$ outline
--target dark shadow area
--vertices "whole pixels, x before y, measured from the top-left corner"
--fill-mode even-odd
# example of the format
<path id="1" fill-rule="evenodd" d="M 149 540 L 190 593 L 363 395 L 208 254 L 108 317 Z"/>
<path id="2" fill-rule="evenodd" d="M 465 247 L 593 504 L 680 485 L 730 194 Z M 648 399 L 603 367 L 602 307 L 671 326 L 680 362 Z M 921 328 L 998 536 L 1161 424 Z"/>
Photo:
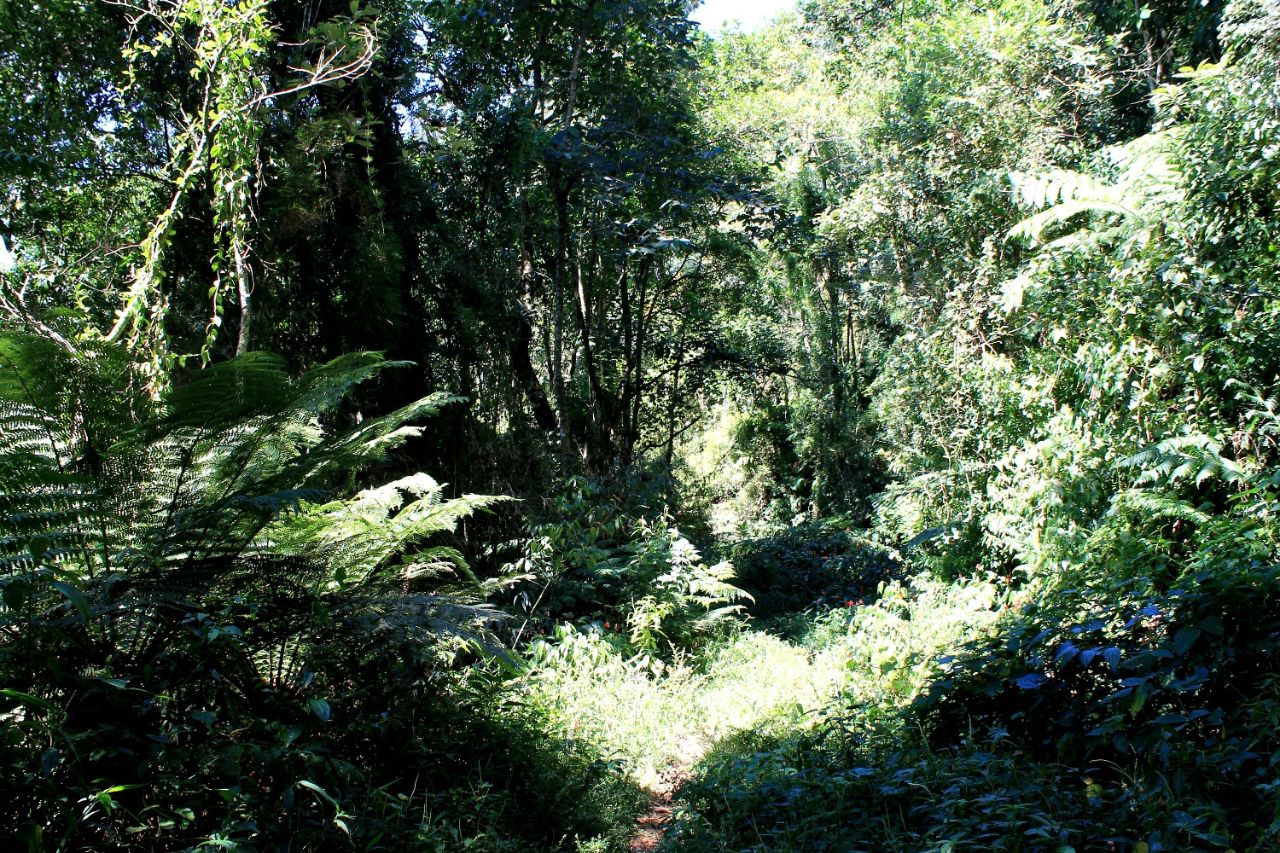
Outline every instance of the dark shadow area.
<path id="1" fill-rule="evenodd" d="M 8 737 L 0 748 L 0 796 L 10 820 L 1 837 L 10 849 L 86 849 L 173 850 L 206 846 L 258 850 L 396 849 L 573 851 L 577 841 L 610 836 L 615 849 L 649 799 L 613 764 L 586 745 L 548 737 L 536 711 L 504 701 L 503 685 L 461 672 L 437 672 L 429 683 L 403 684 L 388 669 L 369 668 L 361 682 L 308 701 L 288 689 L 262 688 L 255 714 L 226 710 L 239 685 L 223 681 L 219 691 L 216 671 L 202 670 L 162 695 L 156 682 L 125 688 L 80 677 L 60 679 L 69 701 L 61 715 L 7 689 L 0 705 L 6 715 L 26 715 L 21 729 L 46 731 L 44 743 Z"/>
<path id="2" fill-rule="evenodd" d="M 757 620 L 757 627 L 794 640 L 802 633 L 809 620 L 799 616 L 806 612 L 861 606 L 876 601 L 882 584 L 903 577 L 902 567 L 889 551 L 836 524 L 819 521 L 796 527 L 770 537 L 739 542 L 728 548 L 726 556 L 734 564 L 737 584 L 755 599 L 747 607 L 748 614 Z"/>

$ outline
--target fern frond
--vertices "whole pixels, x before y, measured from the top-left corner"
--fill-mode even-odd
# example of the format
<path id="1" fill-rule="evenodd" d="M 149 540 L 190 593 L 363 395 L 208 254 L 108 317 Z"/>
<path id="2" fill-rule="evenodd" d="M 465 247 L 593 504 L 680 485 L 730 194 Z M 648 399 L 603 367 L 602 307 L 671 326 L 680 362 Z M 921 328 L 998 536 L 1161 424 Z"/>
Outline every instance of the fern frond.
<path id="1" fill-rule="evenodd" d="M 1168 437 L 1120 461 L 1121 466 L 1141 469 L 1136 481 L 1137 485 L 1171 485 L 1193 479 L 1196 486 L 1200 486 L 1208 480 L 1215 479 L 1228 483 L 1242 483 L 1251 479 L 1251 474 L 1237 462 L 1222 456 L 1222 443 L 1198 432 Z"/>
<path id="2" fill-rule="evenodd" d="M 165 413 L 157 425 L 162 433 L 190 429 L 213 432 L 240 424 L 256 416 L 279 411 L 295 396 L 284 358 L 266 353 L 250 353 L 225 362 L 219 363 L 203 369 L 192 378 L 174 388 L 165 399 Z"/>
<path id="3" fill-rule="evenodd" d="M 1024 205 L 1041 211 L 1018 223 L 1009 233 L 1008 238 L 1040 243 L 1047 228 L 1063 224 L 1084 213 L 1111 213 L 1133 218 L 1140 218 L 1135 200 L 1129 197 L 1124 187 L 1106 185 L 1081 173 L 1057 170 L 1043 175 L 1032 176 L 1021 173 L 1010 173 L 1010 180 Z"/>
<path id="4" fill-rule="evenodd" d="M 712 609 L 698 618 L 693 623 L 694 630 L 701 633 L 708 633 L 725 624 L 741 617 L 745 609 L 742 605 L 728 605 Z"/>
<path id="5" fill-rule="evenodd" d="M 703 567 L 693 573 L 688 582 L 688 595 L 702 605 L 709 607 L 728 602 L 737 601 L 754 602 L 754 597 L 731 582 L 736 579 L 736 571 L 730 562 L 722 562 L 713 566 Z"/>
<path id="6" fill-rule="evenodd" d="M 1210 516 L 1185 501 L 1169 495 L 1146 490 L 1132 489 L 1117 493 L 1112 502 L 1114 508 L 1141 511 L 1153 519 L 1176 520 L 1197 524 L 1202 524 L 1208 521 Z"/>
<path id="7" fill-rule="evenodd" d="M 380 353 L 366 352 L 356 352 L 344 355 L 312 369 L 298 382 L 289 407 L 295 411 L 321 414 L 330 410 L 349 395 L 355 387 L 370 380 L 387 369 L 400 369 L 411 365 L 407 361 L 387 361 Z M 440 393 L 426 399 L 453 400 L 453 395 Z M 444 402 L 436 403 L 437 410 Z M 422 414 L 436 414 L 434 410 Z"/>
<path id="8" fill-rule="evenodd" d="M 440 533 L 452 533 L 459 519 L 506 499 L 472 495 L 451 499 L 441 498 L 442 486 L 425 474 L 415 474 L 374 489 L 362 491 L 351 500 L 301 507 L 296 513 L 281 518 L 266 533 L 276 552 L 301 554 L 330 568 L 335 584 L 363 583 L 395 557 L 404 555 L 413 547 Z M 452 549 L 417 550 L 399 571 L 402 578 L 421 577 L 451 567 L 464 576 L 471 575 L 461 554 Z"/>
<path id="9" fill-rule="evenodd" d="M 1127 229 L 1101 228 L 1077 232 L 1057 239 L 1050 246 L 1057 249 L 1086 248 L 1103 238 L 1122 239 L 1127 231 L 1149 225 L 1170 205 L 1181 198 L 1181 185 L 1173 158 L 1169 156 L 1171 131 L 1146 135 L 1125 145 L 1109 149 L 1104 153 L 1119 176 L 1113 183 L 1107 183 L 1089 175 L 1069 170 L 1054 170 L 1037 176 L 1014 171 L 1008 175 L 1016 197 L 1023 206 L 1038 212 L 1016 224 L 1007 237 L 1041 245 L 1047 230 L 1065 224 L 1085 214 L 1115 214 L 1123 219 Z"/>

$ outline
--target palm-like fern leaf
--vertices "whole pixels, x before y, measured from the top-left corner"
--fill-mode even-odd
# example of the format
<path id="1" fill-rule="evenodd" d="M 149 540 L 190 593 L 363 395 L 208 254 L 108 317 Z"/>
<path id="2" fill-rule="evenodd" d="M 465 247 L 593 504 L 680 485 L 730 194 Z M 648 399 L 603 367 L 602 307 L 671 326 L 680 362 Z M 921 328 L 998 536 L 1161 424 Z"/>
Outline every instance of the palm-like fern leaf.
<path id="1" fill-rule="evenodd" d="M 265 701 L 264 693 L 296 682 L 308 660 L 342 646 L 347 654 L 372 653 L 387 638 L 424 648 L 443 636 L 486 646 L 497 613 L 449 596 L 402 591 L 406 577 L 423 578 L 446 563 L 467 574 L 460 552 L 429 540 L 497 499 L 477 496 L 446 500 L 436 482 L 421 474 L 341 500 L 336 495 L 356 474 L 423 429 L 414 424 L 457 398 L 440 393 L 332 435 L 320 422 L 355 386 L 399 365 L 370 352 L 348 355 L 294 378 L 275 355 L 251 354 L 201 371 L 148 411 L 140 396 L 113 407 L 94 397 L 93 385 L 108 380 L 64 349 L 53 350 L 31 337 L 0 335 L 0 355 L 10 370 L 0 372 L 0 599 L 0 642 L 39 630 L 76 654 L 62 654 L 68 667 L 110 660 L 115 671 L 153 672 L 181 637 L 196 637 L 208 653 L 218 653 L 220 679 L 245 702 Z"/>
<path id="2" fill-rule="evenodd" d="M 1020 204 L 1037 212 L 1017 224 L 1009 233 L 1009 237 L 1039 244 L 1050 229 L 1067 223 L 1086 213 L 1119 215 L 1131 227 L 1144 227 L 1158 220 L 1161 211 L 1181 197 L 1176 167 L 1169 153 L 1172 130 L 1147 135 L 1122 146 L 1113 147 L 1105 152 L 1110 169 L 1119 175 L 1112 183 L 1078 172 L 1061 169 L 1038 175 L 1015 172 L 1008 175 Z M 1067 248 L 1087 244 L 1080 231 L 1061 238 L 1050 245 Z M 1104 228 L 1095 236 L 1121 234 Z"/>

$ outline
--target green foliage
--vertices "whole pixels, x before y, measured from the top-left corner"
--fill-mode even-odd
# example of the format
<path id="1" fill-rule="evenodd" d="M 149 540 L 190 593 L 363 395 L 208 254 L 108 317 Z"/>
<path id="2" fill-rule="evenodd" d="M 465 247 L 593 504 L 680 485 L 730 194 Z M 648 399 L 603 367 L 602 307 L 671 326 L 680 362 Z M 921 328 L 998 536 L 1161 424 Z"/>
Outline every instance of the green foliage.
<path id="1" fill-rule="evenodd" d="M 838 518 L 797 526 L 773 536 L 736 543 L 730 552 L 743 588 L 752 593 L 754 600 L 749 609 L 752 615 L 764 619 L 810 610 L 817 611 L 871 603 L 879 593 L 880 585 L 898 575 L 898 563 L 893 554 L 844 529 Z"/>
<path id="2" fill-rule="evenodd" d="M 1213 568 L 1185 578 L 1184 586 L 1159 595 L 1143 595 L 1144 584 L 1134 582 L 1088 590 L 1088 608 L 1034 608 L 997 643 L 971 643 L 922 703 L 935 743 L 955 743 L 968 731 L 1000 730 L 1032 758 L 1057 762 L 1092 778 L 1098 800 L 1121 813 L 1102 819 L 1109 833 L 1124 836 L 1124 810 L 1146 815 L 1145 825 L 1164 828 L 1131 841 L 1174 846 L 1233 846 L 1252 850 L 1275 836 L 1277 818 L 1271 793 L 1274 781 L 1274 670 L 1270 659 L 1279 634 L 1271 618 L 1275 570 L 1215 561 Z M 1181 804 L 1179 813 L 1164 813 L 1157 793 L 1166 787 Z"/>
<path id="3" fill-rule="evenodd" d="M 952 586 L 919 580 L 914 590 L 888 590 L 880 603 L 816 632 L 822 655 L 848 661 L 839 702 L 816 727 L 740 735 L 719 743 L 681 793 L 681 809 L 670 840 L 674 849 L 829 850 L 946 850 L 969 845 L 1080 849 L 1099 839 L 1147 849 L 1263 849 L 1275 838 L 1274 765 L 1275 677 L 1274 571 L 1244 565 L 1233 571 L 1217 566 L 1164 595 L 1143 594 L 1141 584 L 1115 582 L 1037 604 L 1024 603 L 1044 596 L 1018 594 L 1018 610 L 989 581 Z"/>
<path id="4" fill-rule="evenodd" d="M 576 478 L 559 500 L 554 520 L 531 525 L 529 538 L 520 543 L 521 556 L 506 567 L 511 582 L 520 585 L 515 594 L 516 607 L 528 614 L 517 641 L 530 624 L 587 614 L 628 627 L 633 648 L 647 652 L 686 650 L 723 625 L 729 625 L 742 608 L 737 602 L 751 597 L 732 583 L 735 571 L 728 561 L 707 566 L 696 548 L 663 518 L 651 522 L 643 506 L 624 500 L 610 500 L 600 484 Z"/>
<path id="5" fill-rule="evenodd" d="M 29 849 L 338 848 L 607 851 L 630 848 L 634 813 L 687 778 L 665 846 L 678 850 L 1269 849 L 1280 841 L 1276 768 L 1280 438 L 1279 238 L 1280 16 L 1271 0 L 1172 4 L 811 0 L 764 31 L 700 39 L 677 0 L 309 3 L 187 1 L 90 4 L 36 0 L 0 8 L 0 523 L 0 763 L 10 845 Z M 517 494 L 524 517 L 482 492 Z"/>
<path id="6" fill-rule="evenodd" d="M 548 767 L 533 721 L 495 720 L 485 710 L 496 687 L 470 683 L 457 664 L 495 648 L 490 628 L 501 616 L 468 595 L 446 595 L 432 572 L 443 558 L 466 571 L 457 550 L 432 544 L 492 498 L 444 499 L 434 482 L 420 474 L 340 500 L 324 500 L 423 429 L 410 424 L 451 399 L 443 394 L 339 430 L 324 427 L 352 388 L 395 366 L 372 354 L 355 354 L 291 378 L 280 359 L 256 353 L 211 367 L 163 398 L 153 410 L 81 405 L 81 381 L 109 379 L 93 368 L 128 361 L 108 358 L 79 363 L 49 342 L 9 335 L 2 339 L 5 358 L 2 569 L 5 789 L 14 843 L 168 849 L 176 845 L 272 843 L 274 839 L 321 845 L 348 838 L 362 845 L 418 826 L 430 836 L 457 815 L 447 792 L 459 783 L 443 768 L 414 787 L 401 771 L 407 739 L 420 776 L 447 756 L 461 768 L 471 760 L 436 737 L 465 730 L 472 754 L 490 762 L 471 782 L 493 792 L 485 813 L 498 814 L 531 796 L 505 789 L 534 783 L 514 764 L 486 758 L 488 737 L 521 742 Z M 595 783 L 586 764 L 565 773 L 549 797 Z M 413 734 L 422 713 L 450 716 L 452 727 Z M 475 832 L 509 839 L 519 828 L 505 823 Z M 354 678 L 354 673 L 377 673 L 376 683 Z"/>

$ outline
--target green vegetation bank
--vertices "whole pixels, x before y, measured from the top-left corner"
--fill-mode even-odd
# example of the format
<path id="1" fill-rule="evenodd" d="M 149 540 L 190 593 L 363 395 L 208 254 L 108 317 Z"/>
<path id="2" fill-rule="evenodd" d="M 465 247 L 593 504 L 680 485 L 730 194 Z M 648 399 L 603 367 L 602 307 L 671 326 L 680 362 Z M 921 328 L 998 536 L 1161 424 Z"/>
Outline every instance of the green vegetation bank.
<path id="1" fill-rule="evenodd" d="M 684 0 L 36 1 L 0 5 L 0 718 L 0 839 L 12 850 L 937 851 L 1235 851 L 1280 849 L 1280 224 L 1280 6 L 1273 0 L 1125 3 L 1102 0 L 810 0 L 762 32 L 700 36 Z"/>

